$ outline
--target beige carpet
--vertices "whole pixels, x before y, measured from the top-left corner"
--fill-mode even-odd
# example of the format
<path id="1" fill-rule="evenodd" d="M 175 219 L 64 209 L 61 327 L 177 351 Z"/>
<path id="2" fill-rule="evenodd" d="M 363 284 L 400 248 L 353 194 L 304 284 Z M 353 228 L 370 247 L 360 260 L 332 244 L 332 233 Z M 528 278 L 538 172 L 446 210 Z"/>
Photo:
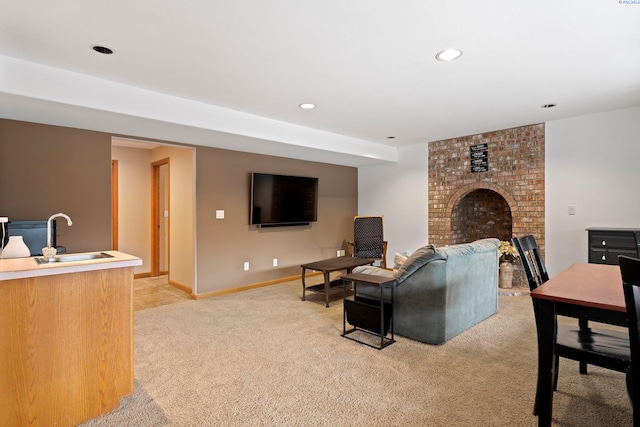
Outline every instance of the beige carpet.
<path id="1" fill-rule="evenodd" d="M 306 303 L 301 301 L 301 284 L 297 281 L 210 299 L 184 302 L 135 313 L 135 393 L 123 400 L 119 409 L 89 422 L 85 426 L 500 426 L 536 426 L 538 420 L 532 414 L 536 377 L 536 334 L 530 297 L 500 297 L 499 313 L 441 346 L 432 346 L 397 337 L 397 342 L 380 351 L 342 338 L 342 302 L 336 299 L 327 310 L 320 295 L 311 295 Z M 592 367 L 588 376 L 580 376 L 576 362 L 561 360 L 560 379 L 554 402 L 554 426 L 631 426 L 632 412 L 626 392 L 623 374 Z"/>

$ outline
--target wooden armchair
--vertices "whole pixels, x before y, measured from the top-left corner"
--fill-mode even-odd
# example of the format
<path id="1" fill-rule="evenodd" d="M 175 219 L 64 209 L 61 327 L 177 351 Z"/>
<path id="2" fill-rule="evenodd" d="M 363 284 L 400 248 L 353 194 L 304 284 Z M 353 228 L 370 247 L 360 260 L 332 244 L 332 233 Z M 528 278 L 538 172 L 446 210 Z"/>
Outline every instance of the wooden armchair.
<path id="1" fill-rule="evenodd" d="M 383 216 L 356 216 L 354 219 L 354 241 L 347 242 L 349 255 L 353 257 L 364 258 L 372 258 L 380 261 L 380 266 L 386 269 L 387 264 L 386 262 L 387 242 L 383 238 Z"/>

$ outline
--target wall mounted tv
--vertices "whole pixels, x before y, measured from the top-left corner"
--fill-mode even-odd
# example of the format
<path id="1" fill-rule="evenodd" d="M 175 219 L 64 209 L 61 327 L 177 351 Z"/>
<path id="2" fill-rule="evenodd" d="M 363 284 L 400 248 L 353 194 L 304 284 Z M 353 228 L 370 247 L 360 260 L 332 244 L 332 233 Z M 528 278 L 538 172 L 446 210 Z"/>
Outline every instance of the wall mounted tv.
<path id="1" fill-rule="evenodd" d="M 307 225 L 311 222 L 317 221 L 318 178 L 258 173 L 253 172 L 251 181 L 250 224 L 265 227 L 297 225 Z"/>

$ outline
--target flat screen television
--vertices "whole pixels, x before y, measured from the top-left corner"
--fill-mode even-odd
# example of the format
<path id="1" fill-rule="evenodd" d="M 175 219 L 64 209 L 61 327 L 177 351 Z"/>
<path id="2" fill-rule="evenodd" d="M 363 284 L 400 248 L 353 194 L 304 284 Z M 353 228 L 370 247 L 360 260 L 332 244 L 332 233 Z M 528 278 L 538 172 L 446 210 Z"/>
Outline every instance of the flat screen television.
<path id="1" fill-rule="evenodd" d="M 274 226 L 303 225 L 317 221 L 318 178 L 259 173 L 253 172 L 251 182 L 250 219 L 250 224 L 262 227 Z"/>

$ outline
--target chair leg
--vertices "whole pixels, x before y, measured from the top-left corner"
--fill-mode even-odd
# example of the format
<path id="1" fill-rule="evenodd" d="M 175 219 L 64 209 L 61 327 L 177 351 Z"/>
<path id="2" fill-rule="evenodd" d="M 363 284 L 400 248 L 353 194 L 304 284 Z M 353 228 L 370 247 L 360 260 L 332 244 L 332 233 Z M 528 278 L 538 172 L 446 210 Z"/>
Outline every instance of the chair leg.
<path id="1" fill-rule="evenodd" d="M 555 355 L 555 359 L 554 368 L 555 366 L 554 373 L 554 378 L 553 391 L 556 391 L 557 389 L 558 380 L 559 370 L 559 356 L 557 355 Z"/>
<path id="2" fill-rule="evenodd" d="M 579 364 L 579 370 L 580 374 L 587 375 L 587 363 L 584 361 L 580 361 Z"/>
<path id="3" fill-rule="evenodd" d="M 626 382 L 628 394 L 632 405 L 633 413 L 633 427 L 640 427 L 640 401 L 639 397 L 634 395 L 636 388 L 633 383 L 633 376 L 630 367 L 626 373 Z"/>
<path id="4" fill-rule="evenodd" d="M 580 318 L 578 321 L 580 330 L 585 334 L 584 337 L 590 336 L 589 320 L 585 318 Z M 587 375 L 587 363 L 583 361 L 579 361 L 579 370 L 580 374 Z"/>
<path id="5" fill-rule="evenodd" d="M 579 319 L 578 320 L 578 326 L 580 327 L 580 331 L 583 332 L 585 337 L 590 336 L 591 333 L 591 329 L 589 329 L 589 319 L 581 318 Z M 580 373 L 583 375 L 587 375 L 587 362 L 583 362 L 581 359 L 580 364 Z"/>

